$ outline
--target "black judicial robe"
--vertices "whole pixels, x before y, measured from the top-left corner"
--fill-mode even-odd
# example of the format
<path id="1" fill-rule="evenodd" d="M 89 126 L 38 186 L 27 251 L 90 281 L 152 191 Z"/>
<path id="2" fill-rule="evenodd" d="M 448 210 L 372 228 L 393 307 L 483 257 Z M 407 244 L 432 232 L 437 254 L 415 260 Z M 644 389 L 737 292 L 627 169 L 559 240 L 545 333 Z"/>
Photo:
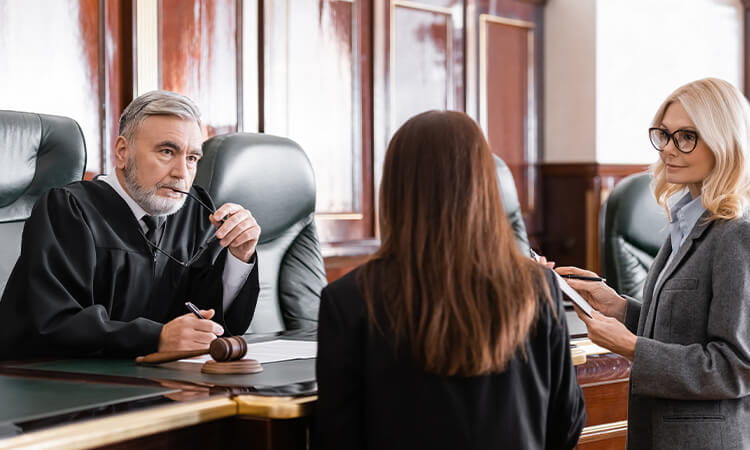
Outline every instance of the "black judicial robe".
<path id="1" fill-rule="evenodd" d="M 216 309 L 214 319 L 224 327 L 226 333 L 241 334 L 247 329 L 253 316 L 259 291 L 257 258 L 254 268 L 229 309 L 224 311 L 222 305 L 222 275 L 227 253 L 214 239 L 196 262 L 189 268 L 182 267 L 148 245 L 137 221 L 126 202 L 104 181 L 81 181 L 48 191 L 38 201 L 24 227 L 21 254 L 11 274 L 0 302 L 0 359 L 16 359 L 45 356 L 118 356 L 129 357 L 156 351 L 163 324 L 187 312 L 183 302 L 190 301 L 202 309 Z M 214 235 L 215 227 L 208 221 L 208 213 L 196 202 L 188 197 L 179 212 L 167 217 L 158 245 L 180 261 L 188 261 L 200 247 Z M 208 205 L 214 205 L 205 190 L 196 186 L 190 190 Z"/>

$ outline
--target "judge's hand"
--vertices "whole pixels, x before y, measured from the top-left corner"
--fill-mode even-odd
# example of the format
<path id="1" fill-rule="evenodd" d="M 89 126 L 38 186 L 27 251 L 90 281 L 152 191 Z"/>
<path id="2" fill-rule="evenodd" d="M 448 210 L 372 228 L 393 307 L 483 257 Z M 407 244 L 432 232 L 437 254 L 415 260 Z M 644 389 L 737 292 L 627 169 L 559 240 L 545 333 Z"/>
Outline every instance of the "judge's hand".
<path id="1" fill-rule="evenodd" d="M 218 324 L 210 320 L 215 314 L 214 309 L 208 310 L 199 310 L 204 319 L 199 319 L 192 313 L 187 314 L 180 316 L 165 324 L 162 329 L 160 336 L 158 351 L 162 352 L 169 351 L 178 351 L 206 349 L 215 338 L 224 334 L 223 328 Z"/>
<path id="2" fill-rule="evenodd" d="M 216 236 L 219 240 L 222 247 L 228 247 L 230 252 L 237 258 L 247 264 L 255 251 L 261 231 L 261 229 L 250 212 L 246 209 L 239 205 L 231 203 L 225 203 L 214 212 L 209 218 L 212 224 L 217 227 Z M 221 222 L 222 218 L 224 221 L 223 225 Z"/>
<path id="3" fill-rule="evenodd" d="M 575 310 L 580 319 L 585 323 L 588 331 L 588 337 L 593 343 L 625 357 L 630 360 L 633 360 L 637 340 L 637 336 L 632 333 L 626 328 L 624 324 L 612 317 L 608 317 L 594 310 L 590 319 L 580 308 L 574 305 Z"/>
<path id="4" fill-rule="evenodd" d="M 627 303 L 626 300 L 604 282 L 598 281 L 586 281 L 566 278 L 565 281 L 574 289 L 595 309 L 607 316 L 615 318 L 624 323 Z M 597 277 L 596 273 L 574 267 L 559 267 L 554 270 L 561 275 L 573 275 Z"/>

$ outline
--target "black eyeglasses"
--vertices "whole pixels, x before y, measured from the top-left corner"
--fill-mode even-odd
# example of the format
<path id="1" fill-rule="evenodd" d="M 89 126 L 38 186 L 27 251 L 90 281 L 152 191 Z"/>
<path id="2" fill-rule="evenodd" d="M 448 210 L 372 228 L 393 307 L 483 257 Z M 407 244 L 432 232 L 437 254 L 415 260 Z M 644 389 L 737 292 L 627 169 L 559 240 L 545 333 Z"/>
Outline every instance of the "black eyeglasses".
<path id="1" fill-rule="evenodd" d="M 213 235 L 199 247 L 194 255 L 186 261 L 181 261 L 170 254 L 148 239 L 142 229 L 139 228 L 146 241 L 152 249 L 164 255 L 171 260 L 181 266 L 185 267 L 189 267 L 197 261 L 212 242 L 217 239 L 215 234 Z M 173 188 L 169 188 L 176 192 L 184 194 L 197 202 L 197 203 L 211 214 L 215 211 L 197 197 L 190 192 L 178 190 Z"/>
<path id="2" fill-rule="evenodd" d="M 660 128 L 649 128 L 649 140 L 657 151 L 663 151 L 671 140 L 679 151 L 686 154 L 692 152 L 696 147 L 699 137 L 698 132 L 691 130 L 679 129 L 670 134 L 667 130 Z"/>

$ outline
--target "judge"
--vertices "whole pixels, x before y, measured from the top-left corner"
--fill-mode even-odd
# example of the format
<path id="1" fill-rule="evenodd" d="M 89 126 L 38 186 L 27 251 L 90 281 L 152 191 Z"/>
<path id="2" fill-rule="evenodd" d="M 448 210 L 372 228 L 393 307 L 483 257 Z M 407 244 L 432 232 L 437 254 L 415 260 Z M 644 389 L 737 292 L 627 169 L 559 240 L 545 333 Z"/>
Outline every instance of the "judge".
<path id="1" fill-rule="evenodd" d="M 113 150 L 116 163 L 114 174 L 49 190 L 37 202 L 23 230 L 21 254 L 11 274 L 0 302 L 0 360 L 47 356 L 132 356 L 157 351 L 204 349 L 220 334 L 243 334 L 252 319 L 259 290 L 256 247 L 261 230 L 249 211 L 240 205 L 228 203 L 216 208 L 204 189 L 192 185 L 201 155 L 202 134 L 198 107 L 187 97 L 167 91 L 153 91 L 136 98 L 123 112 Z M 188 312 L 184 305 L 188 300 L 199 307 L 203 320 Z M 190 192 L 190 197 L 173 189 Z"/>

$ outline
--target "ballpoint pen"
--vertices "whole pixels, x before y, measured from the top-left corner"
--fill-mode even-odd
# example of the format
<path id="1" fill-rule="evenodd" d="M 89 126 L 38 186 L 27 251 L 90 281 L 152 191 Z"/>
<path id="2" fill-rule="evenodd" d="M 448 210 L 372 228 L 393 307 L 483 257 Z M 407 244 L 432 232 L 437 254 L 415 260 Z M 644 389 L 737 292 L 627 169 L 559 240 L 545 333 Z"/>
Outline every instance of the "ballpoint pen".
<path id="1" fill-rule="evenodd" d="M 561 277 L 571 279 L 581 280 L 585 281 L 606 282 L 606 278 L 587 276 L 576 275 L 570 274 L 563 274 L 565 275 L 561 275 Z"/>
<path id="2" fill-rule="evenodd" d="M 193 304 L 189 301 L 185 302 L 185 304 L 188 310 L 195 314 L 199 319 L 204 319 L 204 318 L 200 313 L 199 309 Z"/>

